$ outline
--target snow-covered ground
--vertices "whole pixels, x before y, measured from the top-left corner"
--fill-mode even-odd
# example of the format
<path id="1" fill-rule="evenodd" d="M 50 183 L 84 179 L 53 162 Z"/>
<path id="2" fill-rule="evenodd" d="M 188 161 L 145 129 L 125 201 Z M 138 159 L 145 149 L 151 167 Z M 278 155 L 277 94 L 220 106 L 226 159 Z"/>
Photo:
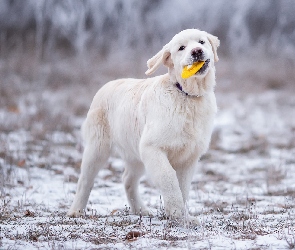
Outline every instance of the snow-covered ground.
<path id="1" fill-rule="evenodd" d="M 146 179 L 142 180 L 140 192 L 144 200 L 152 210 L 154 216 L 146 217 L 130 215 L 121 180 L 124 164 L 120 159 L 110 159 L 109 167 L 99 172 L 84 215 L 80 218 L 67 218 L 66 214 L 74 195 L 80 165 L 82 148 L 79 133 L 79 129 L 94 92 L 86 89 L 82 84 L 65 85 L 57 88 L 31 85 L 22 88 L 19 79 L 10 79 L 15 85 L 1 84 L 0 136 L 0 249 L 134 249 L 287 249 L 295 247 L 295 110 L 294 88 L 261 88 L 246 90 L 240 85 L 229 90 L 233 84 L 220 71 L 218 85 L 216 92 L 219 108 L 210 150 L 199 162 L 192 186 L 188 211 L 199 218 L 202 226 L 192 227 L 185 224 L 178 224 L 165 218 L 160 194 Z"/>

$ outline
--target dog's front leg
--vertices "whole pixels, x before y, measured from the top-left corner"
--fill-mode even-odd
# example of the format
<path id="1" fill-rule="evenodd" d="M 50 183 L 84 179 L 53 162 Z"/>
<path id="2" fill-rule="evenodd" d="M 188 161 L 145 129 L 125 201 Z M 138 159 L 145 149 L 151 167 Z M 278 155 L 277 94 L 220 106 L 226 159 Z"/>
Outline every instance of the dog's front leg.
<path id="1" fill-rule="evenodd" d="M 177 169 L 177 177 L 179 181 L 180 188 L 182 193 L 184 203 L 188 206 L 189 197 L 189 193 L 192 180 L 194 172 L 195 164 L 193 164 L 189 166 L 182 166 L 178 168 Z M 187 210 L 186 218 L 189 223 L 196 225 L 200 225 L 200 223 L 197 217 L 191 216 L 187 213 L 189 212 Z M 188 208 L 189 207 L 185 208 L 188 209 Z"/>
<path id="2" fill-rule="evenodd" d="M 179 184 L 181 190 L 184 203 L 187 203 L 189 199 L 189 193 L 192 180 L 194 173 L 194 171 L 195 167 L 193 163 L 192 165 L 188 166 L 183 165 L 183 166 L 178 167 L 176 171 Z"/>
<path id="3" fill-rule="evenodd" d="M 148 143 L 142 142 L 140 146 L 140 154 L 148 175 L 153 182 L 160 191 L 163 197 L 164 202 L 165 210 L 168 216 L 174 217 L 178 218 L 183 217 L 184 211 L 184 204 L 182 195 L 178 181 L 177 176 L 175 171 L 171 165 L 167 157 L 166 153 L 159 148 L 153 146 Z"/>

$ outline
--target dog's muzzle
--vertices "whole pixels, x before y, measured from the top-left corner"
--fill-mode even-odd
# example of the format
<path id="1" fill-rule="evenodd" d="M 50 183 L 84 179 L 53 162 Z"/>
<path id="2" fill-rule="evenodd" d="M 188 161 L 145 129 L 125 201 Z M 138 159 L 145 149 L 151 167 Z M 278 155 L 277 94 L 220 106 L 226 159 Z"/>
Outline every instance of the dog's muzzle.
<path id="1" fill-rule="evenodd" d="M 191 64 L 201 61 L 205 61 L 204 65 L 202 67 L 196 74 L 197 75 L 201 75 L 206 72 L 207 68 L 209 67 L 210 59 L 206 59 L 205 56 L 205 54 L 202 48 L 198 47 L 197 47 L 191 50 Z"/>
<path id="2" fill-rule="evenodd" d="M 209 66 L 210 60 L 211 59 L 206 59 L 204 64 L 201 68 L 196 74 L 199 75 L 203 75 L 201 74 L 205 73 Z"/>
<path id="3" fill-rule="evenodd" d="M 204 61 L 204 52 L 202 48 L 197 47 L 191 50 L 191 57 L 193 62 L 200 61 Z"/>

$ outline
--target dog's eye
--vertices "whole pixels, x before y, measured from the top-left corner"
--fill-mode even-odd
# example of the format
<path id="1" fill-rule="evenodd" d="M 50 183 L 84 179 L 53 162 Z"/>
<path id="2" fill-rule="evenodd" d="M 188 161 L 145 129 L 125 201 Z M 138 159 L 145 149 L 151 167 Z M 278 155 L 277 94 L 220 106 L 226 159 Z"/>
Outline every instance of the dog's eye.
<path id="1" fill-rule="evenodd" d="M 185 46 L 180 46 L 179 49 L 179 51 L 181 51 L 185 49 Z"/>
<path id="2" fill-rule="evenodd" d="M 199 40 L 200 45 L 201 44 L 205 44 L 205 41 L 203 40 Z"/>

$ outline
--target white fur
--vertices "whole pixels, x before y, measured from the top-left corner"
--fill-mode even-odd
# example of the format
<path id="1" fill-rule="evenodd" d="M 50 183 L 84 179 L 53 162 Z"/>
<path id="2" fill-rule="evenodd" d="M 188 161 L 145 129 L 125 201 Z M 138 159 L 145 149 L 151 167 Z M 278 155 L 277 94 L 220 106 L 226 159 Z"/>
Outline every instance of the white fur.
<path id="1" fill-rule="evenodd" d="M 146 74 L 152 74 L 162 63 L 168 67 L 168 74 L 146 79 L 122 79 L 109 82 L 98 91 L 94 98 L 82 129 L 85 146 L 82 162 L 81 171 L 76 194 L 68 215 L 73 216 L 79 215 L 85 207 L 96 176 L 99 170 L 105 166 L 110 155 L 115 149 L 126 162 L 126 167 L 123 177 L 126 193 L 131 210 L 135 213 L 149 213 L 138 194 L 138 187 L 139 181 L 143 174 L 147 173 L 161 193 L 163 198 L 166 213 L 171 216 L 180 217 L 184 216 L 185 204 L 188 200 L 190 186 L 196 162 L 208 149 L 213 126 L 213 120 L 217 110 L 214 92 L 215 80 L 215 72 L 214 61 L 218 60 L 216 49 L 219 45 L 218 38 L 198 29 L 189 29 L 179 33 L 152 58 L 148 62 L 148 69 Z M 210 59 L 208 70 L 202 75 L 195 75 L 185 80 L 181 78 L 181 73 L 184 66 L 190 64 L 191 50 L 197 47 L 202 47 L 206 59 Z M 187 96 L 175 86 L 176 82 L 180 83 Z M 182 44 L 187 47 L 181 51 L 177 50 Z M 203 45 L 199 43 L 200 39 L 206 42 Z"/>

